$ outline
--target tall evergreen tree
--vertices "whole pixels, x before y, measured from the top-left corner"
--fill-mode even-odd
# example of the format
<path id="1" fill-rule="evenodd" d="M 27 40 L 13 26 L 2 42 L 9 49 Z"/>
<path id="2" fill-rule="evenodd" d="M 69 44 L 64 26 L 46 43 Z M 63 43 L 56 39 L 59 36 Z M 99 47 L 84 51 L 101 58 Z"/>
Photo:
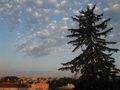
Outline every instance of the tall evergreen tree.
<path id="1" fill-rule="evenodd" d="M 106 19 L 102 19 L 103 15 L 103 13 L 101 14 L 97 14 L 94 12 L 96 5 L 91 6 L 93 7 L 88 6 L 86 11 L 81 11 L 79 15 L 76 15 L 72 17 L 73 20 L 79 23 L 79 28 L 74 28 L 68 30 L 72 33 L 66 37 L 72 38 L 72 40 L 68 42 L 68 44 L 72 44 L 75 48 L 74 48 L 73 52 L 77 50 L 77 49 L 81 49 L 82 52 L 80 52 L 79 56 L 68 62 L 64 63 L 62 63 L 63 67 L 62 67 L 58 70 L 69 70 L 73 73 L 81 72 L 81 77 L 82 78 L 85 80 L 89 79 L 93 80 L 105 80 L 114 79 L 117 75 L 118 72 L 119 74 L 119 68 L 118 70 L 115 66 L 115 60 L 112 56 L 113 53 L 118 51 L 120 49 L 116 49 L 109 46 L 111 44 L 116 44 L 116 42 L 113 42 L 106 40 L 107 35 L 114 29 L 111 27 L 107 24 L 111 19 L 111 18 Z"/>

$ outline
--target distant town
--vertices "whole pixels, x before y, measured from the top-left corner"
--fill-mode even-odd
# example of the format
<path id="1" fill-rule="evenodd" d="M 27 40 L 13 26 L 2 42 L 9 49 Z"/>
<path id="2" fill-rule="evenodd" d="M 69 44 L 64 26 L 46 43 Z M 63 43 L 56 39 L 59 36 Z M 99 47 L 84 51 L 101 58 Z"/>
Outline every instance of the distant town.
<path id="1" fill-rule="evenodd" d="M 72 81 L 74 81 L 74 79 L 66 77 L 62 78 L 52 77 L 24 77 L 10 76 L 6 76 L 4 77 L 0 77 L 0 90 L 13 90 L 14 87 L 15 90 L 22 90 L 19 88 L 26 88 L 26 90 L 53 90 L 57 88 L 59 90 L 66 90 L 64 89 L 68 90 L 71 90 L 75 87 L 73 83 L 72 85 Z M 11 87 L 12 89 L 10 89 Z M 6 88 L 8 89 L 5 89 Z"/>

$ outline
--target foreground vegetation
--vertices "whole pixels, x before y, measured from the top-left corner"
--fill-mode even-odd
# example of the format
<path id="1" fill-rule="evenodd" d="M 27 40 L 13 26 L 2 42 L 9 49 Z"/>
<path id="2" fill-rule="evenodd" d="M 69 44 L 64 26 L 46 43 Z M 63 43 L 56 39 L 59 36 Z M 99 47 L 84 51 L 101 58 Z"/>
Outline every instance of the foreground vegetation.
<path id="1" fill-rule="evenodd" d="M 113 53 L 119 51 L 119 49 L 113 48 L 109 46 L 112 45 L 116 44 L 116 42 L 108 40 L 107 37 L 109 34 L 113 29 L 108 23 L 111 19 L 111 18 L 104 19 L 103 17 L 103 13 L 99 14 L 94 13 L 96 5 L 88 5 L 87 10 L 85 11 L 80 11 L 80 13 L 72 17 L 72 18 L 75 22 L 79 23 L 79 28 L 73 28 L 68 30 L 72 33 L 66 37 L 72 38 L 72 40 L 68 42 L 68 44 L 72 44 L 75 48 L 74 47 L 73 52 L 77 50 L 78 49 L 80 49 L 80 51 L 79 55 L 72 60 L 65 63 L 62 63 L 63 67 L 62 67 L 58 70 L 69 70 L 73 73 L 79 73 L 81 74 L 79 80 L 75 81 L 78 83 L 75 83 L 76 87 L 76 89 L 74 90 L 120 90 L 120 78 L 118 75 L 120 72 L 120 71 L 115 65 L 115 58 L 112 57 Z"/>

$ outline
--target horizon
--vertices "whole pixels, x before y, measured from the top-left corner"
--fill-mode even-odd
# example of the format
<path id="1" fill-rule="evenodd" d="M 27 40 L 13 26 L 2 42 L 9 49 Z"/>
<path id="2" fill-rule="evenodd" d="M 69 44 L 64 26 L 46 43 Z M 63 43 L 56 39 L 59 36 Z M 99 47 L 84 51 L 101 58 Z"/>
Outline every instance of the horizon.
<path id="1" fill-rule="evenodd" d="M 67 43 L 70 39 L 65 36 L 70 33 L 66 30 L 69 28 L 77 27 L 77 23 L 73 22 L 71 16 L 77 15 L 79 11 L 83 9 L 83 10 L 86 9 L 87 5 L 92 3 L 97 5 L 96 6 L 95 12 L 98 13 L 104 12 L 104 18 L 113 18 L 110 22 L 110 26 L 113 26 L 113 31 L 108 35 L 107 40 L 109 40 L 119 42 L 115 45 L 110 47 L 114 47 L 120 49 L 120 33 L 119 28 L 120 22 L 119 17 L 120 19 L 120 1 L 118 0 L 115 1 L 111 0 L 75 0 L 77 1 L 69 0 L 17 0 L 1 0 L 0 3 L 0 38 L 0 76 L 5 73 L 9 76 L 12 72 L 16 72 L 12 74 L 16 74 L 19 73 L 19 76 L 23 72 L 45 71 L 48 72 L 56 72 L 56 76 L 57 75 L 73 75 L 68 72 L 57 71 L 61 66 L 61 64 L 70 60 L 77 56 L 80 52 L 79 49 L 76 53 L 72 53 L 73 46 L 67 44 Z M 120 52 L 118 52 L 113 54 L 114 59 L 115 57 L 117 67 L 119 67 L 120 69 Z"/>
<path id="2" fill-rule="evenodd" d="M 64 73 L 66 72 L 54 71 L 23 71 L 19 72 L 13 71 L 15 72 L 2 72 L 4 73 L 0 74 L 0 77 L 12 76 L 21 77 L 59 77 L 57 78 L 64 77 L 72 77 L 75 75 L 70 73 L 71 72 Z"/>

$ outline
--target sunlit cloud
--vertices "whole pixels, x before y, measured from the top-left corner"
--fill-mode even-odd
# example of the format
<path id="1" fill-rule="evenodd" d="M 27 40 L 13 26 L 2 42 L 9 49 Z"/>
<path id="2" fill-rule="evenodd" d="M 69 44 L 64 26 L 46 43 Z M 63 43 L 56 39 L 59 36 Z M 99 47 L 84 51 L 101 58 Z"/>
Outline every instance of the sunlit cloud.
<path id="1" fill-rule="evenodd" d="M 35 0 L 36 5 L 40 5 L 44 3 L 43 2 L 42 0 Z"/>
<path id="2" fill-rule="evenodd" d="M 66 38 L 66 34 L 67 35 L 70 33 L 66 30 L 69 28 L 77 27 L 73 21 L 72 22 L 71 16 L 72 16 L 79 13 L 79 10 L 84 9 L 83 5 L 90 5 L 90 0 L 75 0 L 77 1 L 69 0 L 0 0 L 0 16 L 2 15 L 7 16 L 4 18 L 10 18 L 10 23 L 17 24 L 19 27 L 17 31 L 16 29 L 17 37 L 15 44 L 16 50 L 25 54 L 25 55 L 36 56 L 43 56 L 48 55 L 54 52 L 64 52 L 71 51 L 71 46 L 66 44 L 68 42 L 68 38 Z M 120 10 L 120 5 L 119 0 L 115 0 L 117 1 L 114 3 L 110 0 L 110 2 L 107 2 L 107 0 L 105 5 L 104 0 L 101 0 L 101 3 L 103 3 L 102 7 L 100 3 L 96 4 L 96 9 L 94 9 L 98 12 L 101 11 L 102 13 L 102 8 L 104 12 L 105 10 L 106 15 L 115 19 L 112 20 L 111 24 L 113 24 L 115 31 L 111 34 L 108 36 L 111 37 L 114 41 L 116 38 L 119 42 L 120 39 L 115 37 L 116 35 L 120 35 L 119 30 L 118 31 L 120 24 L 119 26 L 120 21 L 118 20 L 113 20 L 120 17 L 118 14 Z M 116 14 L 115 17 L 113 15 L 113 12 L 117 13 Z"/>
<path id="3" fill-rule="evenodd" d="M 33 12 L 31 11 L 33 11 L 31 7 L 27 7 L 29 8 L 26 8 L 26 12 L 31 13 Z"/>
<path id="4" fill-rule="evenodd" d="M 38 37 L 39 36 L 43 38 L 49 38 L 50 36 L 50 34 L 48 30 L 46 29 L 42 29 L 44 30 L 41 30 L 36 33 Z"/>
<path id="5" fill-rule="evenodd" d="M 111 5 L 110 9 L 113 11 L 115 11 L 119 12 L 120 10 L 120 3 L 118 4 L 119 3 Z"/>

